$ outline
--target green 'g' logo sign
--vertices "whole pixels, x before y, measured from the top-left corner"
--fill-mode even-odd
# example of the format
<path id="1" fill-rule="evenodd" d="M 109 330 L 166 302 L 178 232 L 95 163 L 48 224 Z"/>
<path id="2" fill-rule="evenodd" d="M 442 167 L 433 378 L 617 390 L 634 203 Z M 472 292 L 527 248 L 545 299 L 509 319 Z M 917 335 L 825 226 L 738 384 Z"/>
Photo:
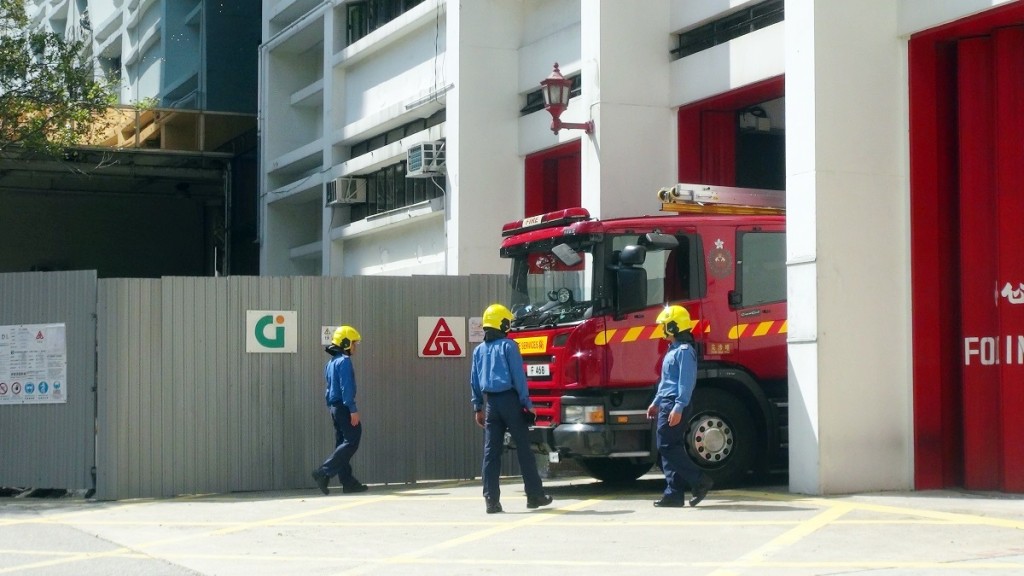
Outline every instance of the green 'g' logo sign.
<path id="1" fill-rule="evenodd" d="M 295 311 L 255 310 L 246 310 L 246 353 L 297 353 L 297 324 Z"/>
<path id="2" fill-rule="evenodd" d="M 259 344 L 267 348 L 283 348 L 285 344 L 285 338 L 284 317 L 280 315 L 267 315 L 262 317 L 257 321 L 255 329 L 255 337 Z M 278 324 L 273 328 L 273 337 L 267 336 L 267 327 L 272 324 Z"/>

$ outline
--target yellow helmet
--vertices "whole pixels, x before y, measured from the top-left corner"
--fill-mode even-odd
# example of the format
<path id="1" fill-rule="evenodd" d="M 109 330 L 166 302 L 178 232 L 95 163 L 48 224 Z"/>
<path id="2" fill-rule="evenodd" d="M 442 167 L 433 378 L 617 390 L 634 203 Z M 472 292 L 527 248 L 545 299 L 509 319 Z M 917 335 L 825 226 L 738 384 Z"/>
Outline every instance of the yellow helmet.
<path id="1" fill-rule="evenodd" d="M 491 328 L 506 332 L 510 329 L 512 321 L 514 317 L 510 310 L 502 304 L 492 304 L 484 311 L 481 324 L 485 328 Z"/>
<path id="2" fill-rule="evenodd" d="M 358 331 L 354 328 L 348 325 L 344 325 L 339 327 L 333 332 L 332 343 L 343 350 L 348 350 L 354 342 L 361 340 L 361 337 Z"/>
<path id="3" fill-rule="evenodd" d="M 689 312 L 684 307 L 677 305 L 672 305 L 667 307 L 657 316 L 656 323 L 663 326 L 663 330 L 667 336 L 672 337 L 681 332 L 690 330 L 693 326 Z"/>

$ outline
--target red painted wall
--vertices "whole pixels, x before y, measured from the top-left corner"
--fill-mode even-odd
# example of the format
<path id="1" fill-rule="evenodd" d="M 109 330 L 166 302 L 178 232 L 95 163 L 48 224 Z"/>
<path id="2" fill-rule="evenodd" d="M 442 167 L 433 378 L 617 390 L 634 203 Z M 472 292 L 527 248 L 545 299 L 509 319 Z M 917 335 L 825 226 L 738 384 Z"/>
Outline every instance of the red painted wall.
<path id="1" fill-rule="evenodd" d="M 993 203 L 995 207 L 997 238 L 997 286 L 1001 296 L 996 300 L 998 313 L 997 334 L 1009 339 L 1009 350 L 1004 346 L 999 371 L 998 407 L 1001 413 L 1001 462 L 1001 486 L 1005 491 L 1024 492 L 1024 252 L 1024 224 L 1024 124 L 1024 21 L 1016 26 L 997 29 L 993 33 L 995 101 L 995 129 L 993 145 L 988 148 L 994 152 L 995 182 Z M 987 247 L 977 247 L 984 253 Z"/>
<path id="2" fill-rule="evenodd" d="M 580 206 L 581 198 L 581 140 L 575 140 L 556 147 L 530 155 L 526 158 L 525 173 L 525 217 L 533 216 L 567 208 Z"/>
<path id="3" fill-rule="evenodd" d="M 736 153 L 737 113 L 746 108 L 784 95 L 784 77 L 780 76 L 760 82 L 680 108 L 677 114 L 678 130 L 678 181 L 724 186 L 735 185 L 736 167 L 735 163 Z"/>
<path id="4" fill-rule="evenodd" d="M 1018 350 L 1018 336 L 1024 335 L 1024 303 L 1013 303 L 1018 297 L 1024 301 L 1024 261 L 1017 252 L 1024 243 L 1024 230 L 1017 222 L 1024 211 L 1024 150 L 1020 138 L 1024 125 L 1020 112 L 1024 94 L 1024 3 L 1019 2 L 912 37 L 910 44 L 911 233 L 914 349 L 915 477 L 917 489 L 957 486 L 1024 492 L 1024 354 Z"/>

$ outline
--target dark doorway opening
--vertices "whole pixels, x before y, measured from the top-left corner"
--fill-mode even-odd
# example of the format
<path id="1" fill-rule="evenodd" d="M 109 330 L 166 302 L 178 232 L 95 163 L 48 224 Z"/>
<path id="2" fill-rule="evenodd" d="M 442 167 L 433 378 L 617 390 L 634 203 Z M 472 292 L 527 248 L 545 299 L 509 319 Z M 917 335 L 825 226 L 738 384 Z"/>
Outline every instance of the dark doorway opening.
<path id="1" fill-rule="evenodd" d="M 751 85 L 680 108 L 678 115 L 679 158 L 678 167 L 679 181 L 715 185 L 785 190 L 785 133 L 784 78 L 780 76 Z"/>

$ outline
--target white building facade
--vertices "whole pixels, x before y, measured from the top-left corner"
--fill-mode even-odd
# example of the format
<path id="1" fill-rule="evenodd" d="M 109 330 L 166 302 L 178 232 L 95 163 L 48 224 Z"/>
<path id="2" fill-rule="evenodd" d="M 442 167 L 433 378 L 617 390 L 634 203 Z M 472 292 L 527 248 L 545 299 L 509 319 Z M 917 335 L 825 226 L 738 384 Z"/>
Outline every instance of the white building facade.
<path id="1" fill-rule="evenodd" d="M 790 483 L 795 492 L 826 493 L 964 485 L 1021 491 L 1024 478 L 1011 444 L 1024 444 L 1024 431 L 1002 418 L 997 441 L 985 447 L 1000 479 L 973 480 L 970 447 L 956 437 L 973 438 L 971 356 L 963 357 L 965 323 L 939 321 L 969 313 L 962 296 L 941 290 L 950 254 L 972 259 L 945 224 L 957 219 L 931 209 L 957 196 L 929 197 L 929 169 L 967 155 L 949 149 L 928 155 L 928 140 L 912 140 L 929 130 L 954 139 L 964 125 L 946 131 L 923 102 L 943 89 L 944 47 L 959 38 L 1020 23 L 1020 1 L 990 0 L 817 0 L 626 1 L 618 0 L 264 0 L 261 60 L 261 273 L 268 275 L 387 275 L 505 273 L 497 254 L 502 223 L 550 209 L 580 204 L 598 218 L 654 213 L 656 189 L 681 180 L 787 189 L 790 395 Z M 555 64 L 578 85 L 563 121 L 594 121 L 594 132 L 549 130 L 550 117 L 537 102 L 537 89 Z M 444 162 L 410 178 L 408 150 L 443 150 Z M 780 137 L 775 144 L 744 145 L 749 129 Z M 1024 411 L 1024 400 L 1004 386 L 1002 409 Z M 1017 282 L 1009 263 L 998 281 Z M 1008 371 L 1000 377 L 1007 387 L 1019 375 Z"/>

